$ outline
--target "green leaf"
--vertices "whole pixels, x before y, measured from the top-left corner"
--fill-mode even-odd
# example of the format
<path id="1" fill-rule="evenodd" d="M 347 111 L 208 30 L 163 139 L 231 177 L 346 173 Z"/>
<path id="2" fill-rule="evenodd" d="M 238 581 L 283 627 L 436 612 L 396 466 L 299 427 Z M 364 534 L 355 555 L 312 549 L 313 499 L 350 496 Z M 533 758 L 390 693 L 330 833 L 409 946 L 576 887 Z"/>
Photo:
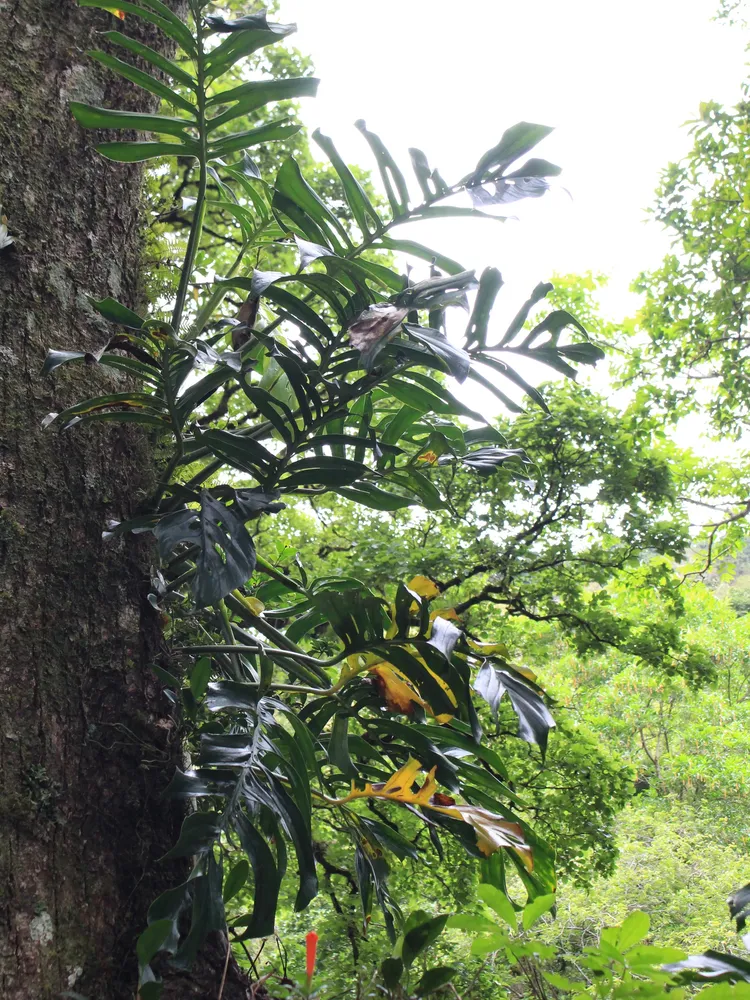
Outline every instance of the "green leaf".
<path id="1" fill-rule="evenodd" d="M 70 108 L 77 121 L 87 129 L 128 129 L 172 135 L 182 140 L 186 138 L 185 130 L 193 123 L 184 119 L 159 115 L 150 115 L 134 112 L 105 109 L 78 102 L 71 102 Z"/>
<path id="2" fill-rule="evenodd" d="M 85 352 L 53 350 L 49 349 L 40 373 L 43 377 L 49 375 L 62 365 L 75 361 L 87 359 L 96 360 L 94 356 Z"/>
<path id="3" fill-rule="evenodd" d="M 345 230 L 339 221 L 304 178 L 296 160 L 290 156 L 284 162 L 278 172 L 275 184 L 274 205 L 296 222 L 298 218 L 284 199 L 302 211 L 314 224 L 314 228 L 305 227 L 303 219 L 302 226 L 305 235 L 314 241 L 324 245 L 330 243 L 342 254 L 352 245 Z"/>
<path id="4" fill-rule="evenodd" d="M 279 41 L 296 30 L 296 25 L 268 22 L 262 23 L 258 18 L 265 17 L 265 12 L 252 16 L 256 19 L 254 24 L 249 20 L 243 21 L 248 27 L 242 27 L 241 19 L 235 22 L 229 22 L 215 16 L 211 22 L 217 26 L 214 30 L 230 32 L 229 36 L 208 54 L 206 61 L 207 72 L 215 79 L 240 60 L 261 48 Z M 235 27 L 227 27 L 233 23 Z"/>
<path id="5" fill-rule="evenodd" d="M 494 170 L 497 174 L 502 173 L 508 165 L 529 151 L 554 130 L 550 127 L 526 122 L 520 122 L 505 131 L 499 143 L 481 157 L 474 172 L 466 179 L 466 183 L 477 183 L 489 171 Z"/>
<path id="6" fill-rule="evenodd" d="M 234 134 L 223 139 L 218 139 L 209 147 L 209 157 L 214 159 L 270 141 L 286 139 L 300 132 L 301 126 L 289 123 L 289 118 L 277 121 L 273 121 L 249 130 Z"/>
<path id="7" fill-rule="evenodd" d="M 143 328 L 145 320 L 128 308 L 110 297 L 99 300 L 86 296 L 89 302 L 105 319 L 130 329 L 139 330 Z"/>
<path id="8" fill-rule="evenodd" d="M 442 932 L 448 920 L 448 915 L 441 915 L 423 922 L 407 931 L 405 935 L 402 947 L 401 957 L 405 967 L 410 968 L 415 958 L 436 941 Z"/>
<path id="9" fill-rule="evenodd" d="M 84 419 L 98 417 L 102 419 L 132 419 L 138 422 L 153 423 L 166 428 L 166 418 L 160 415 L 164 404 L 158 397 L 145 393 L 135 391 L 110 394 L 85 400 L 66 409 L 55 416 L 60 428 L 64 429 L 80 422 Z M 96 411 L 109 410 L 114 407 L 119 409 L 106 413 L 101 413 Z M 124 408 L 122 413 L 119 408 Z"/>
<path id="10" fill-rule="evenodd" d="M 185 969 L 190 967 L 199 953 L 208 934 L 213 931 L 226 932 L 225 911 L 221 893 L 222 881 L 221 867 L 210 853 L 205 859 L 205 874 L 191 880 L 193 905 L 190 931 L 178 950 L 172 961 L 175 967 Z"/>
<path id="11" fill-rule="evenodd" d="M 84 423 L 99 422 L 109 422 L 132 423 L 154 428 L 164 431 L 168 430 L 170 426 L 168 419 L 146 411 L 114 410 L 109 410 L 105 412 L 89 412 L 82 415 L 75 415 L 71 418 L 66 417 L 67 410 L 56 416 L 60 421 L 61 430 Z"/>
<path id="12" fill-rule="evenodd" d="M 192 693 L 196 700 L 200 700 L 205 694 L 211 674 L 211 660 L 207 657 L 201 657 L 194 666 L 190 676 L 190 688 Z"/>
<path id="13" fill-rule="evenodd" d="M 334 717 L 328 749 L 329 761 L 342 772 L 345 776 L 354 778 L 358 776 L 358 772 L 351 759 L 348 743 L 348 727 L 349 717 L 341 712 Z"/>
<path id="14" fill-rule="evenodd" d="M 545 979 L 558 990 L 574 992 L 579 993 L 583 993 L 587 991 L 587 984 L 584 982 L 577 982 L 555 973 L 550 973 L 545 971 L 543 974 Z"/>
<path id="15" fill-rule="evenodd" d="M 162 947 L 173 931 L 173 920 L 166 918 L 149 924 L 139 937 L 136 944 L 136 951 L 140 967 L 143 968 L 149 964 Z"/>
<path id="16" fill-rule="evenodd" d="M 230 90 L 217 93 L 207 101 L 208 109 L 232 104 L 226 110 L 208 120 L 208 130 L 211 131 L 238 117 L 249 114 L 271 102 L 316 95 L 319 83 L 318 79 L 311 77 L 303 77 L 264 81 L 250 81 Z"/>
<path id="17" fill-rule="evenodd" d="M 546 913 L 556 905 L 556 898 L 555 894 L 549 894 L 536 897 L 525 906 L 522 915 L 523 928 L 527 930 L 531 927 Z"/>
<path id="18" fill-rule="evenodd" d="M 208 491 L 202 491 L 200 511 L 188 508 L 168 514 L 152 529 L 158 540 L 161 558 L 166 561 L 175 547 L 181 544 L 198 545 L 199 549 L 193 586 L 193 595 L 197 605 L 203 607 L 216 604 L 234 589 L 244 584 L 254 572 L 256 559 L 254 544 L 242 520 L 235 511 L 214 499 Z"/>
<path id="19" fill-rule="evenodd" d="M 540 694 L 531 687 L 529 682 L 522 679 L 508 670 L 498 668 L 486 659 L 479 672 L 473 689 L 488 703 L 496 718 L 499 703 L 504 694 L 507 693 L 519 722 L 519 737 L 527 742 L 537 744 L 544 754 L 546 749 L 549 730 L 554 727 L 555 723 Z"/>
<path id="20" fill-rule="evenodd" d="M 411 337 L 424 344 L 434 353 L 446 362 L 451 374 L 460 382 L 465 381 L 471 366 L 471 359 L 465 351 L 453 345 L 441 331 L 406 323 L 404 327 Z"/>
<path id="21" fill-rule="evenodd" d="M 175 156 L 199 158 L 200 153 L 198 144 L 191 141 L 185 141 L 176 143 L 147 141 L 141 142 L 114 141 L 97 144 L 96 149 L 102 156 L 117 162 L 134 163 L 165 156 Z"/>
<path id="22" fill-rule="evenodd" d="M 187 72 L 153 49 L 132 38 L 117 31 L 102 32 L 102 37 L 127 50 L 142 59 L 150 63 L 181 85 L 196 92 L 198 86 L 197 80 Z"/>
<path id="23" fill-rule="evenodd" d="M 254 895 L 253 913 L 241 936 L 243 940 L 268 936 L 274 933 L 274 925 L 281 880 L 281 876 L 272 852 L 265 840 L 245 815 L 239 812 L 234 819 L 234 826 L 240 838 L 240 842 L 250 861 L 253 869 Z"/>
<path id="24" fill-rule="evenodd" d="M 225 878 L 223 890 L 223 899 L 225 903 L 228 902 L 237 895 L 246 883 L 249 872 L 249 865 L 247 860 L 242 859 L 232 868 Z"/>
<path id="25" fill-rule="evenodd" d="M 494 910 L 502 920 L 510 926 L 514 932 L 517 928 L 516 913 L 506 894 L 499 889 L 492 885 L 482 883 L 477 888 L 477 894 L 479 898 Z"/>
<path id="26" fill-rule="evenodd" d="M 381 220 L 367 195 L 339 154 L 331 139 L 324 135 L 318 129 L 313 132 L 312 137 L 329 158 L 342 184 L 347 201 L 353 216 L 363 235 L 367 235 L 380 230 L 382 226 Z"/>
<path id="27" fill-rule="evenodd" d="M 650 926 L 650 919 L 648 914 L 642 911 L 632 911 L 620 926 L 616 944 L 621 951 L 626 951 L 643 940 L 648 934 Z"/>
<path id="28" fill-rule="evenodd" d="M 439 989 L 448 983 L 459 973 L 455 967 L 441 966 L 426 971 L 417 984 L 415 988 L 415 996 L 420 997 L 425 996 Z"/>
<path id="29" fill-rule="evenodd" d="M 633 968 L 646 967 L 659 967 L 665 964 L 678 962 L 683 960 L 687 957 L 684 951 L 675 948 L 645 945 L 639 945 L 628 950 L 626 956 L 628 965 Z"/>
<path id="30" fill-rule="evenodd" d="M 163 990 L 163 982 L 153 981 L 144 983 L 139 986 L 139 1000 L 160 1000 Z M 60 996 L 72 998 L 70 1000 L 89 1000 L 88 996 L 84 998 L 81 994 L 73 992 L 64 992 Z"/>
<path id="31" fill-rule="evenodd" d="M 346 486 L 365 475 L 369 470 L 364 464 L 331 456 L 314 456 L 291 463 L 287 468 L 287 475 L 279 481 L 279 487 L 283 490 L 293 490 L 303 486 L 322 486 L 338 488 Z"/>
<path id="32" fill-rule="evenodd" d="M 465 345 L 467 349 L 476 344 L 481 349 L 485 348 L 490 314 L 498 293 L 503 283 L 502 276 L 496 268 L 489 267 L 485 269 L 481 276 L 479 288 L 465 335 Z"/>
<path id="33" fill-rule="evenodd" d="M 537 285 L 529 298 L 524 304 L 516 315 L 506 331 L 498 346 L 504 346 L 510 343 L 523 327 L 533 306 L 546 296 L 552 291 L 554 286 L 548 282 L 544 282 Z"/>
<path id="34" fill-rule="evenodd" d="M 347 499 L 372 509 L 387 511 L 397 510 L 414 505 L 417 501 L 412 498 L 383 490 L 366 481 L 355 481 L 351 485 L 337 489 L 336 492 Z"/>
<path id="35" fill-rule="evenodd" d="M 454 914 L 449 917 L 446 926 L 449 928 L 463 930 L 473 934 L 492 932 L 496 930 L 496 926 L 492 921 L 485 917 L 477 915 L 465 914 Z"/>
<path id="36" fill-rule="evenodd" d="M 195 41 L 189 28 L 179 16 L 162 0 L 139 0 L 140 4 L 148 8 L 168 22 L 174 33 L 173 37 L 180 43 L 187 52 L 195 51 Z"/>
<path id="37" fill-rule="evenodd" d="M 153 9 L 149 10 L 127 0 L 79 0 L 79 6 L 96 8 L 111 11 L 115 6 L 124 13 L 136 15 L 161 29 L 167 35 L 180 44 L 185 51 L 191 55 L 196 55 L 196 47 L 192 34 L 184 23 L 164 4 L 158 4 L 157 0 L 143 0 L 144 5 Z"/>
<path id="38" fill-rule="evenodd" d="M 587 342 L 563 346 L 557 348 L 558 353 L 578 363 L 590 365 L 594 365 L 605 358 L 605 354 L 603 350 L 594 344 Z"/>
<path id="39" fill-rule="evenodd" d="M 385 235 L 380 238 L 378 245 L 386 249 L 413 256 L 432 264 L 449 274 L 458 274 L 465 270 L 463 265 L 419 243 L 408 240 L 397 240 Z"/>
<path id="40" fill-rule="evenodd" d="M 221 832 L 221 818 L 217 812 L 196 812 L 187 816 L 183 822 L 180 835 L 178 841 L 172 849 L 164 855 L 164 860 L 174 858 L 184 857 L 202 854 L 211 850 Z"/>
<path id="41" fill-rule="evenodd" d="M 389 990 L 395 989 L 399 983 L 404 969 L 404 965 L 401 959 L 396 957 L 389 957 L 381 963 L 380 969 L 384 984 Z"/>
<path id="42" fill-rule="evenodd" d="M 212 712 L 233 709 L 247 710 L 257 708 L 259 694 L 258 685 L 229 680 L 224 680 L 209 683 L 207 687 L 206 709 Z"/>
<path id="43" fill-rule="evenodd" d="M 194 116 L 196 111 L 195 106 L 176 92 L 149 74 L 142 71 L 119 59 L 99 50 L 93 50 L 86 53 L 91 57 L 118 75 L 132 82 L 151 93 Z"/>
<path id="44" fill-rule="evenodd" d="M 229 431 L 213 429 L 201 434 L 200 443 L 209 448 L 212 453 L 239 470 L 246 472 L 258 478 L 266 477 L 270 470 L 275 468 L 276 462 L 275 456 L 259 443 L 251 438 Z"/>
<path id="45" fill-rule="evenodd" d="M 472 943 L 470 950 L 471 955 L 481 957 L 507 947 L 510 942 L 508 936 L 503 933 L 499 932 L 491 936 L 476 939 Z"/>
<path id="46" fill-rule="evenodd" d="M 355 121 L 355 126 L 363 134 L 375 156 L 388 199 L 395 217 L 408 213 L 409 199 L 408 188 L 404 177 L 392 156 L 383 143 L 379 136 L 367 129 L 364 120 Z"/>

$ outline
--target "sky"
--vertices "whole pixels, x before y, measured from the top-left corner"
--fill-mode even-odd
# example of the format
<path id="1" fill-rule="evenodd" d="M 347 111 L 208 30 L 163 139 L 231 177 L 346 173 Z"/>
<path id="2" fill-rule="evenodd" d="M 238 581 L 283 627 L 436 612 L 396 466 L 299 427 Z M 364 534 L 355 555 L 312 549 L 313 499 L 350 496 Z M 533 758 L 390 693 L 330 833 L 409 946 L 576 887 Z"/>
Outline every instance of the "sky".
<path id="1" fill-rule="evenodd" d="M 639 271 L 656 266 L 670 244 L 666 233 L 646 215 L 662 168 L 688 151 L 691 139 L 683 123 L 696 118 L 701 100 L 735 104 L 745 75 L 747 31 L 711 20 L 719 0 L 512 0 L 281 0 L 280 20 L 298 22 L 298 33 L 290 41 L 313 58 L 321 84 L 317 100 L 304 102 L 303 119 L 311 129 L 317 126 L 331 136 L 349 161 L 369 165 L 369 150 L 352 123 L 362 117 L 381 136 L 406 171 L 409 167 L 408 146 L 420 146 L 449 183 L 467 172 L 510 124 L 524 120 L 555 126 L 555 132 L 534 152 L 564 167 L 558 188 L 539 200 L 514 205 L 515 222 L 443 221 L 402 228 L 394 235 L 417 238 L 472 267 L 497 266 L 506 280 L 505 297 L 516 306 L 537 282 L 558 273 L 604 272 L 611 280 L 601 302 L 613 320 L 632 312 L 637 301 L 627 290 Z"/>

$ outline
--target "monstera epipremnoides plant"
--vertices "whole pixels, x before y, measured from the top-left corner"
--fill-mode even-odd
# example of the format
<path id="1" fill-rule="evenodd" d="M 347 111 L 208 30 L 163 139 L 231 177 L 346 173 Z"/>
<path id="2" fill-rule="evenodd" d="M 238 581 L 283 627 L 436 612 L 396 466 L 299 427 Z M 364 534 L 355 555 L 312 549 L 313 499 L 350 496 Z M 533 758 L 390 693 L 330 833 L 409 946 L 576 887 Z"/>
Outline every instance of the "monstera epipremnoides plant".
<path id="1" fill-rule="evenodd" d="M 232 21 L 206 13 L 206 0 L 190 0 L 190 22 L 184 23 L 161 0 L 117 1 L 118 16 L 139 16 L 162 30 L 178 46 L 174 62 L 117 30 L 105 32 L 109 42 L 155 68 L 158 77 L 103 51 L 92 58 L 161 98 L 170 113 L 148 115 L 72 104 L 74 117 L 86 128 L 149 133 L 158 138 L 101 142 L 98 151 L 113 161 L 191 158 L 198 172 L 197 199 L 170 319 L 157 301 L 144 317 L 110 298 L 90 301 L 114 332 L 100 353 L 50 350 L 44 372 L 80 360 L 118 370 L 128 388 L 74 405 L 45 419 L 60 430 L 93 421 L 128 421 L 157 434 L 170 452 L 158 488 L 135 520 L 108 526 L 108 534 L 151 530 L 159 548 L 152 603 L 164 615 L 173 656 L 154 668 L 181 714 L 194 767 L 173 777 L 170 794 L 195 800 L 171 856 L 194 858 L 192 877 L 154 901 L 138 950 L 143 1000 L 160 992 L 150 962 L 162 950 L 183 967 L 191 963 L 208 931 L 226 928 L 225 904 L 251 877 L 253 910 L 232 919 L 232 934 L 239 939 L 271 935 L 290 842 L 300 871 L 296 906 L 303 909 L 317 893 L 314 837 L 330 822 L 349 833 L 365 919 L 377 901 L 392 936 L 402 916 L 387 887 L 387 856 L 418 858 L 420 852 L 399 824 L 425 824 L 433 848 L 452 836 L 484 865 L 484 878 L 505 889 L 506 863 L 518 872 L 531 899 L 554 890 L 551 853 L 524 821 L 500 757 L 483 742 L 475 692 L 495 711 L 505 694 L 518 717 L 518 735 L 544 750 L 552 719 L 534 675 L 507 662 L 505 647 L 470 641 L 449 609 L 431 610 L 439 589 L 421 576 L 382 598 L 354 578 L 308 578 L 303 567 L 280 569 L 270 553 L 256 552 L 253 529 L 294 497 L 303 503 L 331 491 L 376 510 L 446 506 L 441 487 L 458 462 L 480 475 L 528 458 L 505 447 L 499 432 L 451 393 L 447 379 L 473 380 L 513 410 L 519 407 L 497 386 L 498 376 L 544 406 L 543 397 L 511 366 L 514 356 L 535 359 L 567 376 L 602 357 L 573 316 L 559 309 L 532 326 L 528 316 L 552 286 L 541 283 L 499 338 L 489 336 L 490 312 L 503 280 L 491 267 L 478 278 L 441 253 L 392 234 L 402 222 L 452 216 L 483 216 L 482 208 L 544 193 L 558 167 L 527 155 L 550 129 L 523 122 L 509 129 L 464 178 L 449 186 L 418 149 L 410 152 L 421 200 L 414 204 L 402 171 L 377 135 L 358 124 L 375 157 L 390 208 L 375 206 L 327 136 L 314 134 L 338 178 L 346 210 L 331 205 L 309 184 L 295 159 L 287 157 L 273 180 L 263 177 L 247 150 L 288 137 L 300 128 L 287 116 L 247 129 L 248 116 L 267 104 L 316 92 L 315 79 L 245 80 L 238 73 L 243 58 L 291 33 L 293 26 L 270 23 L 262 11 Z M 190 296 L 207 211 L 234 223 L 240 244 L 235 262 L 197 306 Z M 445 313 L 476 291 L 462 346 L 446 337 Z M 429 263 L 428 276 L 415 283 L 394 268 L 394 253 Z M 288 274 L 263 268 L 281 250 L 297 261 Z M 243 292 L 244 305 L 230 317 L 221 309 L 231 289 Z M 475 208 L 456 206 L 457 193 L 469 192 Z M 584 334 L 580 342 L 564 343 L 566 328 Z M 115 9 L 99 0 L 79 0 L 83 6 Z"/>

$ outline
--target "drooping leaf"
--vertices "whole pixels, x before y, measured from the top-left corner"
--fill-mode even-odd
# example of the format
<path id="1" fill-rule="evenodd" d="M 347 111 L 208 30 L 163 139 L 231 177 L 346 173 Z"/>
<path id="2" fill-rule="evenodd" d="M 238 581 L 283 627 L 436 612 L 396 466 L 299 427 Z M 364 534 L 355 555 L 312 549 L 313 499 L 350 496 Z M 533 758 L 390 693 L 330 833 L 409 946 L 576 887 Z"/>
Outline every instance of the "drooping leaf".
<path id="1" fill-rule="evenodd" d="M 431 918 L 418 924 L 407 931 L 403 943 L 401 957 L 405 967 L 410 968 L 416 958 L 436 941 L 444 929 L 448 919 L 448 914 Z"/>
<path id="2" fill-rule="evenodd" d="M 518 719 L 519 729 L 519 736 L 527 742 L 537 744 L 544 754 L 546 750 L 549 731 L 556 725 L 542 697 L 530 685 L 508 671 L 493 665 L 490 661 L 486 659 L 479 672 L 474 687 L 475 691 L 489 704 L 493 714 L 497 716 L 498 707 L 503 695 L 507 693 Z"/>
<path id="3" fill-rule="evenodd" d="M 223 889 L 223 898 L 225 903 L 228 902 L 237 895 L 246 883 L 249 872 L 249 865 L 246 859 L 242 859 L 230 870 L 225 879 Z"/>
<path id="4" fill-rule="evenodd" d="M 212 848 L 221 831 L 221 825 L 218 813 L 212 812 L 196 812 L 187 816 L 183 822 L 180 836 L 177 843 L 164 857 L 166 859 L 192 856 L 209 852 Z"/>
<path id="5" fill-rule="evenodd" d="M 476 344 L 482 350 L 486 345 L 486 341 L 490 314 L 497 295 L 504 282 L 499 271 L 494 268 L 486 268 L 480 277 L 480 283 L 473 309 L 465 334 L 465 345 L 467 349 Z"/>
<path id="6" fill-rule="evenodd" d="M 189 508 L 169 514 L 162 518 L 153 530 L 157 538 L 162 559 L 167 559 L 176 546 L 183 543 L 199 547 L 193 584 L 193 596 L 199 608 L 215 604 L 237 587 L 242 586 L 251 576 L 255 568 L 255 550 L 253 542 L 238 514 L 213 498 L 209 491 L 202 491 L 199 511 Z"/>
<path id="7" fill-rule="evenodd" d="M 149 964 L 171 935 L 173 930 L 173 920 L 169 918 L 164 918 L 153 922 L 140 934 L 136 944 L 136 951 L 139 963 L 141 968 Z"/>
<path id="8" fill-rule="evenodd" d="M 390 991 L 397 987 L 402 975 L 404 967 L 402 960 L 397 957 L 389 957 L 381 963 L 380 969 L 384 984 Z"/>
<path id="9" fill-rule="evenodd" d="M 349 340 L 353 347 L 360 352 L 362 366 L 368 373 L 372 370 L 375 360 L 407 316 L 408 309 L 398 307 L 390 303 L 375 303 L 362 312 L 349 326 Z"/>
<path id="10" fill-rule="evenodd" d="M 328 156 L 343 186 L 347 202 L 358 225 L 364 236 L 381 228 L 381 222 L 377 213 L 370 200 L 363 189 L 341 157 L 331 139 L 316 130 L 312 137 Z"/>
<path id="11" fill-rule="evenodd" d="M 452 375 L 460 382 L 465 381 L 471 366 L 471 358 L 464 350 L 450 343 L 445 334 L 438 330 L 405 323 L 405 328 L 411 337 L 424 344 L 439 357 L 445 361 Z"/>
<path id="12" fill-rule="evenodd" d="M 524 929 L 528 930 L 546 913 L 553 909 L 556 904 L 556 898 L 555 894 L 548 894 L 546 895 L 538 896 L 527 904 L 524 908 L 522 915 L 522 920 Z M 621 950 L 631 945 L 620 942 Z M 636 943 L 628 937 L 629 944 Z M 634 940 L 640 940 L 639 936 Z M 626 920 L 624 926 L 629 922 Z"/>
<path id="13" fill-rule="evenodd" d="M 492 908 L 499 917 L 515 932 L 517 928 L 516 912 L 506 894 L 496 886 L 485 883 L 481 883 L 477 888 L 477 894 L 482 901 Z"/>
<path id="14" fill-rule="evenodd" d="M 364 136 L 375 156 L 384 186 L 395 217 L 405 214 L 408 210 L 409 199 L 408 188 L 404 177 L 392 156 L 383 143 L 379 136 L 367 129 L 366 124 L 363 120 L 359 120 L 354 124 Z"/>
<path id="15" fill-rule="evenodd" d="M 458 973 L 458 969 L 448 966 L 439 966 L 426 971 L 420 979 L 415 988 L 415 997 L 421 997 L 426 996 L 438 990 L 455 978 Z"/>
<path id="16" fill-rule="evenodd" d="M 508 165 L 528 152 L 544 138 L 552 132 L 552 128 L 534 123 L 520 122 L 506 130 L 497 145 L 486 152 L 480 159 L 475 170 L 464 180 L 469 186 L 477 184 L 489 174 L 501 174 Z"/>

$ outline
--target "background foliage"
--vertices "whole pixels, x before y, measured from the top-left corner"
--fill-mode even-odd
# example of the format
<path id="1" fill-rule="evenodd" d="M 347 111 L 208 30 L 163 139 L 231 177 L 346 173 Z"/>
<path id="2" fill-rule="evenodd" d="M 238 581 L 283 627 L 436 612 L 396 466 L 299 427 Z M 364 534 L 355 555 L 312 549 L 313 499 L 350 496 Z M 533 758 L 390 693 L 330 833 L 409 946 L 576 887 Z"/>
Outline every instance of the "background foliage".
<path id="1" fill-rule="evenodd" d="M 311 990 L 312 953 L 301 941 L 313 927 L 319 938 L 315 975 L 321 996 L 518 995 L 678 996 L 705 957 L 686 959 L 687 951 L 736 948 L 717 902 L 747 877 L 747 584 L 730 580 L 745 537 L 747 468 L 690 452 L 664 426 L 695 411 L 708 414 L 718 432 L 740 435 L 746 421 L 747 102 L 730 111 L 705 104 L 689 158 L 665 172 L 655 212 L 676 234 L 676 252 L 636 284 L 645 301 L 639 317 L 616 330 L 597 315 L 591 276 L 539 284 L 506 330 L 496 329 L 491 310 L 503 280 L 493 267 L 476 276 L 443 252 L 397 237 L 405 220 L 497 216 L 503 205 L 543 195 L 560 168 L 529 154 L 550 129 L 526 121 L 511 127 L 465 176 L 449 185 L 420 150 L 412 150 L 409 180 L 379 137 L 358 122 L 377 176 L 342 162 L 331 139 L 316 133 L 314 153 L 296 120 L 297 100 L 315 92 L 309 59 L 277 43 L 292 31 L 257 10 L 233 20 L 194 0 L 187 26 L 157 0 L 110 4 L 81 0 L 125 20 L 106 40 L 137 58 L 129 64 L 101 51 L 92 57 L 165 100 L 159 117 L 73 104 L 80 125 L 106 132 L 99 151 L 116 162 L 149 161 L 150 222 L 145 253 L 150 308 L 141 315 L 110 299 L 91 299 L 102 318 L 102 351 L 50 350 L 44 373 L 63 379 L 67 363 L 101 364 L 121 374 L 123 389 L 47 416 L 51 431 L 107 420 L 139 423 L 159 440 L 163 459 L 160 484 L 134 521 L 106 528 L 114 542 L 123 531 L 152 531 L 158 551 L 150 599 L 163 624 L 168 651 L 153 667 L 182 725 L 190 767 L 174 776 L 171 793 L 192 803 L 172 855 L 192 858 L 192 877 L 155 900 L 138 944 L 141 1000 L 159 996 L 161 961 L 188 967 L 211 931 L 226 933 L 240 961 L 279 993 Z M 573 384 L 580 368 L 603 360 L 605 343 L 625 352 L 616 400 Z M 158 25 L 179 47 L 173 64 L 135 47 L 125 32 L 129 16 Z M 741 995 L 750 967 L 724 954 L 721 972 Z M 467 381 L 493 403 L 475 411 L 453 390 Z M 537 388 L 525 374 L 542 366 L 552 381 Z M 698 506 L 718 511 L 718 520 L 695 522 Z"/>

